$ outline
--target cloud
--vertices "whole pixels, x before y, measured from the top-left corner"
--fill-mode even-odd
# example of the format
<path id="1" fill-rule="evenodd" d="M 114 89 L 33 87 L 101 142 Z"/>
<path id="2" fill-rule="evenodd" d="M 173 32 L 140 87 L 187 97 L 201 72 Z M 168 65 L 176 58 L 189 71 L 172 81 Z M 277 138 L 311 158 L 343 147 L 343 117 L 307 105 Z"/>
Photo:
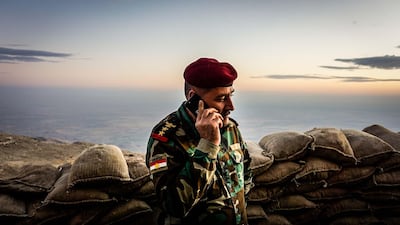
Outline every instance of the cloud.
<path id="1" fill-rule="evenodd" d="M 26 62 L 50 62 L 49 58 L 66 58 L 72 56 L 72 54 L 64 53 L 60 53 L 47 51 L 22 49 L 8 48 L 0 47 L 0 63 L 5 63 Z"/>
<path id="2" fill-rule="evenodd" d="M 359 67 L 355 66 L 344 67 L 334 66 L 319 66 L 322 68 L 332 69 L 341 70 L 352 70 L 359 69 Z"/>
<path id="3" fill-rule="evenodd" d="M 334 60 L 336 61 L 348 63 L 352 63 L 357 65 L 366 66 L 373 68 L 386 69 L 400 69 L 400 56 L 396 56 L 394 55 L 392 56 L 387 55 L 383 56 L 371 57 L 362 58 L 342 59 L 339 58 Z"/>
<path id="4" fill-rule="evenodd" d="M 338 80 L 342 82 L 394 82 L 400 82 L 400 79 L 379 79 L 370 77 L 358 76 L 332 76 L 312 75 L 264 75 L 260 76 L 253 76 L 250 78 L 256 78 L 277 79 L 282 79 L 282 80 L 286 79 L 290 80 L 291 79 L 301 79 L 320 80 L 322 79 L 327 80 Z"/>

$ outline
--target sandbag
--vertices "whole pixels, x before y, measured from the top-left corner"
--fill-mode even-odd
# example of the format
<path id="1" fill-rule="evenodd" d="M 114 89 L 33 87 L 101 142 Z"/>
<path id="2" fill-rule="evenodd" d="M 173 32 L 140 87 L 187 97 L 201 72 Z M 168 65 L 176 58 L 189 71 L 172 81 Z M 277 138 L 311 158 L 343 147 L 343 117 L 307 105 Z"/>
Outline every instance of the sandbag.
<path id="1" fill-rule="evenodd" d="M 51 189 L 53 185 L 60 175 L 60 172 L 58 168 L 54 166 L 49 164 L 43 165 L 37 165 L 27 164 L 15 170 L 15 175 L 3 178 L 0 178 L 0 191 L 15 193 L 13 192 L 36 193 L 46 193 Z"/>
<path id="2" fill-rule="evenodd" d="M 379 162 L 390 157 L 393 153 L 395 151 L 392 146 L 387 143 L 381 139 L 375 136 L 365 132 L 356 130 L 348 129 L 344 129 L 343 132 L 346 136 L 353 150 L 355 156 L 359 165 L 371 166 L 375 165 Z"/>
<path id="3" fill-rule="evenodd" d="M 314 156 L 321 157 L 336 163 L 340 165 L 356 165 L 356 159 L 353 151 L 349 142 L 344 134 L 341 130 L 334 128 L 315 128 L 311 130 L 304 133 L 311 136 L 314 138 L 314 142 L 311 145 L 311 149 L 314 150 L 309 153 Z"/>
<path id="4" fill-rule="evenodd" d="M 342 167 L 339 165 L 330 161 L 317 157 L 311 157 L 311 156 L 304 159 L 306 163 L 302 170 L 298 173 L 295 176 L 296 181 L 299 182 L 319 181 L 328 179 L 328 178 L 334 174 L 338 173 L 341 169 Z"/>
<path id="5" fill-rule="evenodd" d="M 399 151 L 400 151 L 400 133 L 397 133 L 386 128 L 380 125 L 375 125 L 377 124 L 366 127 L 361 131 L 363 131 L 378 137 L 379 138 L 383 140 L 389 144 L 395 149 Z"/>
<path id="6" fill-rule="evenodd" d="M 82 152 L 72 164 L 71 173 L 68 180 L 68 186 L 72 187 L 76 185 L 88 185 L 112 183 L 131 180 L 127 163 L 121 150 L 117 146 L 111 145 L 106 145 L 103 144 L 90 147 Z"/>
<path id="7" fill-rule="evenodd" d="M 252 172 L 254 176 L 256 176 L 263 173 L 268 170 L 273 163 L 274 161 L 274 157 L 272 153 L 268 153 L 266 150 L 262 149 L 260 145 L 254 142 L 247 142 L 247 144 L 249 155 L 251 159 L 250 165 L 250 169 Z"/>
<path id="8" fill-rule="evenodd" d="M 79 205 L 89 203 L 109 203 L 114 202 L 117 200 L 111 197 L 105 192 L 95 188 L 69 188 L 68 184 L 68 180 L 70 176 L 70 171 L 66 169 L 63 174 L 57 181 L 54 186 L 54 189 L 48 194 L 43 202 L 44 206 L 52 204 L 59 205 Z"/>
<path id="9" fill-rule="evenodd" d="M 279 132 L 264 136 L 259 142 L 259 144 L 262 148 L 268 152 L 273 154 L 275 161 L 293 160 L 297 160 L 302 158 L 307 152 L 308 147 L 313 140 L 312 136 L 297 132 L 287 131 L 285 132 Z"/>
<path id="10" fill-rule="evenodd" d="M 25 201 L 16 198 L 10 195 L 6 194 L 1 194 L 0 192 L 0 217 L 24 217 L 28 216 L 26 208 L 26 204 Z"/>
<path id="11" fill-rule="evenodd" d="M 146 218 L 148 220 L 146 224 L 150 225 L 155 223 L 156 219 L 152 215 L 153 211 L 149 205 L 145 202 L 137 199 L 131 199 L 123 203 L 120 202 L 117 206 L 111 209 L 106 213 L 98 220 L 98 224 L 116 224 L 120 223 L 127 224 L 128 222 L 138 224 L 138 220 L 142 218 Z"/>
<path id="12" fill-rule="evenodd" d="M 284 161 L 276 163 L 275 163 L 265 172 L 255 177 L 254 176 L 254 181 L 255 185 L 269 185 L 274 184 L 281 183 L 292 178 L 299 172 L 303 169 L 304 165 L 295 162 L 289 161 Z"/>
<path id="13" fill-rule="evenodd" d="M 248 194 L 248 201 L 251 202 L 260 204 L 263 203 L 267 203 L 283 195 L 285 189 L 279 186 L 267 186 L 269 187 L 261 186 L 256 186 L 252 188 Z"/>
<path id="14" fill-rule="evenodd" d="M 333 175 L 327 179 L 328 186 L 345 185 L 351 186 L 366 179 L 369 179 L 375 173 L 376 169 L 375 167 L 371 166 L 362 166 L 358 167 L 352 166 L 354 167 L 345 167 L 338 173 Z"/>

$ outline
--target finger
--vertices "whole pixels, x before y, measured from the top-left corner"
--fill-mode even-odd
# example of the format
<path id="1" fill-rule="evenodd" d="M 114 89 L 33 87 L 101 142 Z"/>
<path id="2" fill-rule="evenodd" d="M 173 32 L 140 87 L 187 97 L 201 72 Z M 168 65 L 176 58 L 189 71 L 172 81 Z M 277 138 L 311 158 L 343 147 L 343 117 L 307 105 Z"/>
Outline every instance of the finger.
<path id="1" fill-rule="evenodd" d="M 200 100 L 198 104 L 198 110 L 197 117 L 201 116 L 203 114 L 204 108 L 204 104 L 203 100 Z"/>

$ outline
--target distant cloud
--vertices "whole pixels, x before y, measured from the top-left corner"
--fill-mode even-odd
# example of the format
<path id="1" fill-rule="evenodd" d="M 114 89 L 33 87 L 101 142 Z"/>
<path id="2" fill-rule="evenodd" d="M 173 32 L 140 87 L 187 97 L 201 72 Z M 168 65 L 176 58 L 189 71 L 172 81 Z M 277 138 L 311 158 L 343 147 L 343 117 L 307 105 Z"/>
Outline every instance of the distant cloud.
<path id="1" fill-rule="evenodd" d="M 387 69 L 400 69 L 400 56 L 396 56 L 394 55 L 392 56 L 386 55 L 384 56 L 371 57 L 361 58 L 343 59 L 337 58 L 339 59 L 335 59 L 335 61 L 343 62 L 357 64 L 355 65 L 367 66 L 372 68 Z"/>
<path id="2" fill-rule="evenodd" d="M 0 63 L 6 63 L 27 62 L 47 62 L 52 61 L 48 59 L 51 58 L 66 58 L 72 56 L 72 54 L 62 53 L 52 52 L 48 51 L 34 50 L 21 49 L 9 48 L 0 47 Z"/>
<path id="3" fill-rule="evenodd" d="M 379 79 L 370 77 L 356 76 L 348 76 L 350 77 L 344 76 L 331 76 L 311 75 L 264 75 L 260 76 L 253 76 L 250 78 L 257 78 L 278 79 L 283 79 L 281 80 L 288 79 L 307 79 L 322 80 L 320 79 L 329 80 L 335 80 L 333 79 L 339 80 L 343 82 L 400 82 L 400 79 Z"/>
<path id="4" fill-rule="evenodd" d="M 352 66 L 348 67 L 331 66 L 319 66 L 322 68 L 332 69 L 341 70 L 352 70 L 359 69 L 359 67 Z"/>

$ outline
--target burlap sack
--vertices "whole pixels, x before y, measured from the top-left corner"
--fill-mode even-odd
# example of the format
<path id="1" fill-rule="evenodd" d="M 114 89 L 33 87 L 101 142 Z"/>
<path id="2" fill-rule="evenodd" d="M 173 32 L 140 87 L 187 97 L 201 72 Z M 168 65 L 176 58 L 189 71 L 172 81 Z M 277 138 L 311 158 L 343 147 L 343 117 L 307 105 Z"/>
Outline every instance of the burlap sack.
<path id="1" fill-rule="evenodd" d="M 274 156 L 270 153 L 267 152 L 260 147 L 257 143 L 251 142 L 247 142 L 247 145 L 250 158 L 251 158 L 250 167 L 254 176 L 256 176 L 263 173 L 268 170 L 271 165 L 273 164 L 274 160 Z"/>
<path id="2" fill-rule="evenodd" d="M 346 199 L 342 199 L 331 202 L 328 204 L 326 204 L 321 214 L 324 218 L 331 218 L 343 215 L 355 213 L 368 213 L 369 211 L 369 206 L 367 202 L 354 198 L 348 198 Z"/>
<path id="3" fill-rule="evenodd" d="M 347 198 L 352 196 L 352 194 L 348 189 L 342 188 L 329 187 L 327 188 L 322 188 L 309 192 L 303 193 L 303 196 L 312 201 L 317 202 L 321 202 L 325 201 L 332 200 Z"/>
<path id="4" fill-rule="evenodd" d="M 267 171 L 262 174 L 259 175 L 254 177 L 254 181 L 255 185 L 269 185 L 274 184 L 281 183 L 292 178 L 299 172 L 303 169 L 304 165 L 295 162 L 289 161 L 282 161 L 280 162 L 274 163 Z"/>
<path id="5" fill-rule="evenodd" d="M 150 225 L 155 224 L 156 218 L 152 218 L 152 214 L 153 212 L 150 206 L 146 202 L 136 199 L 132 199 L 125 202 L 120 202 L 117 206 L 113 208 L 108 212 L 103 215 L 97 222 L 99 224 L 104 224 L 102 225 L 111 224 L 129 224 L 143 224 L 138 222 L 142 218 L 147 218 L 148 220 L 146 224 Z"/>
<path id="6" fill-rule="evenodd" d="M 371 125 L 371 126 L 364 128 L 363 131 L 378 137 L 379 138 L 383 140 L 389 144 L 395 149 L 399 151 L 400 151 L 400 133 L 397 133 L 390 130 L 380 125 Z"/>
<path id="7" fill-rule="evenodd" d="M 301 171 L 295 175 L 295 178 L 297 182 L 315 182 L 328 179 L 331 176 L 337 173 L 341 170 L 341 166 L 328 160 L 327 160 L 317 157 L 310 156 L 304 159 L 306 161 L 305 165 Z"/>
<path id="8" fill-rule="evenodd" d="M 70 175 L 68 181 L 68 186 L 72 187 L 76 185 L 89 185 L 111 183 L 127 181 L 131 181 L 128 168 L 127 163 L 121 150 L 117 146 L 109 145 L 97 145 L 90 147 L 82 152 L 73 163 Z"/>
<path id="9" fill-rule="evenodd" d="M 296 160 L 300 159 L 305 155 L 310 144 L 314 140 L 311 136 L 304 134 L 296 132 L 286 131 L 288 132 L 280 132 L 264 136 L 260 141 L 259 144 L 262 148 L 268 152 L 273 154 L 275 161 L 292 160 Z"/>
<path id="10" fill-rule="evenodd" d="M 45 165 L 37 165 L 27 164 L 15 170 L 15 175 L 4 178 L 0 178 L 0 190 L 5 192 L 9 192 L 16 193 L 14 192 L 37 193 L 45 193 L 49 191 L 53 185 L 60 175 L 59 169 L 54 166 L 49 164 Z"/>
<path id="11" fill-rule="evenodd" d="M 276 186 L 272 187 L 272 186 L 267 187 L 263 186 L 256 186 L 252 188 L 248 194 L 248 201 L 251 202 L 259 204 L 260 203 L 267 203 L 283 195 L 284 191 L 284 187 Z"/>
<path id="12" fill-rule="evenodd" d="M 395 150 L 387 143 L 381 139 L 375 136 L 365 132 L 356 130 L 348 129 L 344 129 L 343 132 L 346 136 L 352 148 L 359 165 L 374 166 L 380 161 L 388 158 L 392 155 Z"/>
<path id="13" fill-rule="evenodd" d="M 395 186 L 400 187 L 400 170 L 393 170 L 391 171 L 382 173 L 374 174 L 373 177 L 373 181 L 376 186 L 388 186 L 392 187 Z"/>
<path id="14" fill-rule="evenodd" d="M 340 165 L 356 165 L 356 160 L 353 151 L 349 142 L 344 134 L 341 130 L 334 128 L 315 128 L 311 130 L 304 133 L 311 136 L 314 138 L 314 142 L 311 145 L 312 150 L 314 150 L 309 153 L 315 156 L 327 159 Z"/>
<path id="15" fill-rule="evenodd" d="M 257 204 L 248 204 L 247 207 L 247 216 L 248 220 L 264 220 L 268 219 L 267 215 L 261 205 Z"/>
<path id="16" fill-rule="evenodd" d="M 1 194 L 0 192 L 0 218 L 5 217 L 24 217 L 28 216 L 26 209 L 26 205 L 25 201 L 16 198 L 10 195 L 6 194 Z"/>
<path id="17" fill-rule="evenodd" d="M 68 179 L 70 176 L 70 172 L 67 168 L 63 174 L 57 181 L 54 186 L 54 189 L 48 194 L 43 202 L 44 206 L 51 204 L 60 205 L 77 205 L 89 203 L 109 203 L 117 201 L 102 190 L 93 188 L 68 188 Z"/>
<path id="18" fill-rule="evenodd" d="M 292 224 L 287 218 L 282 215 L 276 214 L 268 214 L 268 219 L 265 221 L 261 221 L 257 223 L 251 223 L 249 224 L 260 225 L 292 225 Z"/>
<path id="19" fill-rule="evenodd" d="M 389 158 L 385 159 L 384 159 L 374 166 L 378 167 L 376 168 L 379 170 L 383 172 L 387 172 L 391 170 L 398 169 L 400 169 L 400 151 L 395 150 L 393 153 Z"/>
<path id="20" fill-rule="evenodd" d="M 358 225 L 365 224 L 374 225 L 384 224 L 386 225 L 386 223 L 385 223 L 374 216 L 367 213 L 363 213 L 365 214 L 355 215 L 346 215 L 338 218 L 334 218 L 329 224 L 330 225 Z"/>
<path id="21" fill-rule="evenodd" d="M 285 211 L 294 211 L 308 209 L 313 209 L 318 207 L 318 205 L 302 196 L 303 195 L 290 195 L 286 196 L 283 196 L 272 202 L 267 206 L 268 211 L 274 212 Z"/>
<path id="22" fill-rule="evenodd" d="M 368 179 L 372 177 L 376 170 L 376 168 L 372 166 L 366 166 L 360 167 L 362 166 L 358 167 L 345 167 L 338 173 L 333 175 L 327 179 L 327 182 L 329 186 L 334 186 L 338 185 L 347 186 L 352 186 L 366 179 Z"/>
<path id="23" fill-rule="evenodd" d="M 360 196 L 361 200 L 362 199 L 369 202 L 378 202 L 382 203 L 383 202 L 387 204 L 394 205 L 399 205 L 400 199 L 400 188 L 397 186 L 382 186 L 378 187 L 374 187 L 365 189 L 359 189 L 354 191 Z"/>
<path id="24" fill-rule="evenodd" d="M 319 189 L 326 188 L 327 186 L 327 184 L 325 180 L 316 181 L 308 182 L 298 182 L 294 179 L 289 182 L 287 182 L 283 185 L 285 185 L 285 192 L 289 194 L 301 194 L 306 192 L 310 192 Z"/>

